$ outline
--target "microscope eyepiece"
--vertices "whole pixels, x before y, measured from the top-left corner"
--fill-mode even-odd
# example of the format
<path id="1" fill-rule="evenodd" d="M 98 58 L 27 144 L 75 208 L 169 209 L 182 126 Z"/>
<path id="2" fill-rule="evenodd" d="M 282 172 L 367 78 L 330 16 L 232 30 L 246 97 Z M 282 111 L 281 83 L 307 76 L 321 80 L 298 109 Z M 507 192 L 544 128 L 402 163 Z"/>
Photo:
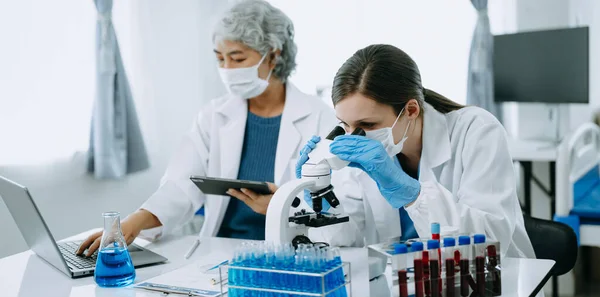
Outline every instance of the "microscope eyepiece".
<path id="1" fill-rule="evenodd" d="M 361 128 L 357 128 L 350 134 L 353 135 L 366 136 L 366 132 L 362 129 Z"/>
<path id="2" fill-rule="evenodd" d="M 329 134 L 327 135 L 326 139 L 330 140 L 334 140 L 336 136 L 344 135 L 345 133 L 345 129 L 339 126 L 335 126 Z"/>

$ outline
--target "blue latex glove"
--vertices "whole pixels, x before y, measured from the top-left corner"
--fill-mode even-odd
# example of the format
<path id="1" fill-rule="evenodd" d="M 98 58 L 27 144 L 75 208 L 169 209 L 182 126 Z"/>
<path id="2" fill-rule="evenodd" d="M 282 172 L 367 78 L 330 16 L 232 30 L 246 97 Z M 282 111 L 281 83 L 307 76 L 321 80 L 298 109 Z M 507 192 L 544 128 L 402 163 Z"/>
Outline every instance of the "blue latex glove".
<path id="1" fill-rule="evenodd" d="M 302 176 L 302 167 L 307 161 L 309 159 L 308 154 L 315 148 L 317 144 L 322 139 L 318 136 L 313 136 L 307 143 L 300 151 L 300 156 L 296 164 L 296 178 L 300 179 Z M 309 191 L 304 189 L 304 199 L 312 209 L 312 199 Z M 322 212 L 327 211 L 330 207 L 329 203 L 325 200 L 323 200 L 322 207 Z"/>
<path id="2" fill-rule="evenodd" d="M 301 176 L 302 167 L 307 161 L 309 159 L 308 155 L 316 146 L 318 142 L 322 139 L 318 136 L 312 136 L 311 138 L 306 144 L 300 151 L 300 156 L 296 164 L 296 178 L 299 179 L 303 176 Z"/>
<path id="3" fill-rule="evenodd" d="M 376 182 L 380 192 L 385 199 L 395 208 L 400 208 L 416 200 L 420 192 L 420 182 L 416 180 L 405 173 L 401 167 L 396 164 L 392 158 L 388 155 L 381 142 L 356 135 L 343 135 L 335 138 L 330 147 L 330 151 L 341 159 L 350 162 L 349 166 L 359 168 L 365 172 Z"/>

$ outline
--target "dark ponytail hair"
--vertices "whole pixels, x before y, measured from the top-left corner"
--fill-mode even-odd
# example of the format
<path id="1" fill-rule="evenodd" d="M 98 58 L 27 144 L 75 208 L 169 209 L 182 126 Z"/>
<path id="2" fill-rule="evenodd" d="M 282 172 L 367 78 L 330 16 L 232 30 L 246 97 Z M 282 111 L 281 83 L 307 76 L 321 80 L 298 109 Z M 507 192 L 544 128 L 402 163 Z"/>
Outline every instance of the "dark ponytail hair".
<path id="1" fill-rule="evenodd" d="M 410 99 L 418 100 L 421 109 L 424 101 L 431 105 L 438 111 L 444 114 L 465 107 L 437 93 L 422 86 L 420 72 L 415 62 L 403 51 L 391 45 L 381 44 L 375 44 L 359 50 L 342 65 L 335 76 L 332 91 L 332 98 L 334 106 L 343 99 L 357 92 L 380 103 L 392 106 L 398 114 Z"/>

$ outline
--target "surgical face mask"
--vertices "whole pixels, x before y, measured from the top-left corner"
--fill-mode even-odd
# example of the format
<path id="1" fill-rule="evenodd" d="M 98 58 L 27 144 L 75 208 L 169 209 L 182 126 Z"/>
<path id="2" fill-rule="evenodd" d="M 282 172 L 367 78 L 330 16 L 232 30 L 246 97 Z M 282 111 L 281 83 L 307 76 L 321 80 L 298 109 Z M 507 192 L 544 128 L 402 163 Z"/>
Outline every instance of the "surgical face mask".
<path id="1" fill-rule="evenodd" d="M 401 152 L 403 148 L 403 145 L 407 138 L 407 132 L 410 125 L 410 121 L 401 140 L 396 144 L 394 141 L 393 133 L 393 129 L 402 114 L 404 109 L 400 113 L 391 127 L 388 127 L 370 131 L 366 131 L 366 137 L 370 139 L 376 140 L 381 142 L 386 150 L 389 156 L 394 156 Z"/>
<path id="2" fill-rule="evenodd" d="M 261 94 L 266 90 L 272 70 L 269 73 L 266 79 L 261 79 L 258 75 L 258 69 L 267 55 L 266 53 L 257 64 L 253 66 L 244 68 L 231 68 L 229 69 L 218 67 L 219 74 L 229 93 L 239 96 L 242 98 L 248 99 L 253 98 Z"/>

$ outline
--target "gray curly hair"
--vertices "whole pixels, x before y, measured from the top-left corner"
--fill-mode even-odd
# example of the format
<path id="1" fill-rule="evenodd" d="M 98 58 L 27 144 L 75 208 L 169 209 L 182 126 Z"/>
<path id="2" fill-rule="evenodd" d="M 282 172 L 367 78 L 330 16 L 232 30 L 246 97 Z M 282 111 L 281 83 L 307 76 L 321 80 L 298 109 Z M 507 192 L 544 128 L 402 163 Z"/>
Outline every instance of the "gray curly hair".
<path id="1" fill-rule="evenodd" d="M 291 19 L 280 10 L 263 0 L 246 0 L 238 3 L 229 9 L 216 25 L 213 34 L 213 42 L 223 40 L 238 41 L 257 51 L 262 55 L 275 50 L 280 50 L 281 54 L 276 63 L 273 74 L 283 82 L 285 82 L 295 68 L 296 64 L 295 60 L 297 52 L 297 47 L 293 40 L 294 34 L 294 28 Z"/>

